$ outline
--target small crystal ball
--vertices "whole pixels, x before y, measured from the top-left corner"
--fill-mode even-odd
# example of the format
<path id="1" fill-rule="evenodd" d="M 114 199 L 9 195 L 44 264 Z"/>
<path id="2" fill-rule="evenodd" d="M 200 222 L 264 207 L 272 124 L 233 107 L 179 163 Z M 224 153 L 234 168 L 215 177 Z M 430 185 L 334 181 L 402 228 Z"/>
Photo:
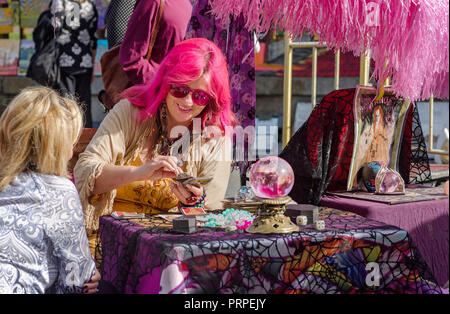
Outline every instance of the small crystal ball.
<path id="1" fill-rule="evenodd" d="M 396 191 L 401 183 L 401 180 L 396 173 L 392 172 L 393 171 L 388 171 L 385 175 L 385 176 L 380 186 L 380 193 L 392 193 Z"/>
<path id="2" fill-rule="evenodd" d="M 260 198 L 271 199 L 281 198 L 289 194 L 294 184 L 294 173 L 290 164 L 283 159 L 276 156 L 267 156 L 257 161 L 252 167 L 250 171 L 250 185 L 255 195 Z"/>
<path id="3" fill-rule="evenodd" d="M 252 199 L 254 195 L 253 191 L 252 191 L 251 187 L 245 186 L 241 186 L 239 190 L 236 195 L 235 199 L 238 201 L 248 201 Z"/>

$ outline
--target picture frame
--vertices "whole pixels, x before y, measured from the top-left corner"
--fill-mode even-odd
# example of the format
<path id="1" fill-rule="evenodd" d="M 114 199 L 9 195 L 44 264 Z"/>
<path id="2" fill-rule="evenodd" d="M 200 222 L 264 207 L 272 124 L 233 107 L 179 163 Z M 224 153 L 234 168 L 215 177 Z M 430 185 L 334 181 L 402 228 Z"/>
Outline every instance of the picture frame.
<path id="1" fill-rule="evenodd" d="M 353 106 L 354 118 L 354 134 L 355 132 L 352 158 L 347 183 L 347 191 L 353 191 L 358 190 L 357 173 L 361 166 L 367 162 L 376 161 L 398 172 L 398 164 L 403 134 L 405 120 L 408 110 L 413 104 L 410 100 L 404 99 L 397 96 L 388 88 L 384 88 L 384 93 L 378 97 L 377 88 L 370 86 L 363 86 L 359 85 L 356 89 Z"/>

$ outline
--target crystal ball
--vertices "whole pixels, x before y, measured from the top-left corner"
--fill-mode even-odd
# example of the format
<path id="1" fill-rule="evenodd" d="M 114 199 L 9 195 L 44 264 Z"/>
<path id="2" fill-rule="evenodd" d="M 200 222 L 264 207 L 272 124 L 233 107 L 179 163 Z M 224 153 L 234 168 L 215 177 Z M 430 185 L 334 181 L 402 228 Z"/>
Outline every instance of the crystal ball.
<path id="1" fill-rule="evenodd" d="M 235 199 L 238 201 L 248 201 L 252 199 L 254 195 L 253 191 L 252 191 L 251 187 L 245 186 L 241 186 L 239 190 L 236 195 Z"/>
<path id="2" fill-rule="evenodd" d="M 388 171 L 385 176 L 380 186 L 380 193 L 391 193 L 396 192 L 398 188 L 401 183 L 401 179 L 399 178 L 397 174 L 391 171 Z"/>
<path id="3" fill-rule="evenodd" d="M 281 198 L 289 194 L 294 184 L 294 173 L 290 164 L 283 159 L 276 156 L 267 156 L 257 161 L 252 167 L 250 171 L 250 185 L 255 195 L 260 198 L 271 199 Z"/>

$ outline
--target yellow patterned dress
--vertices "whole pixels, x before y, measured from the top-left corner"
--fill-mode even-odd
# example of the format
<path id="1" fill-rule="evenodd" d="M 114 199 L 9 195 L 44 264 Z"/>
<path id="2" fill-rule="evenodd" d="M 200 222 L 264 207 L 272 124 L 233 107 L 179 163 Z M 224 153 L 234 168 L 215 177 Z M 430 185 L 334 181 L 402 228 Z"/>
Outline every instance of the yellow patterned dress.
<path id="1" fill-rule="evenodd" d="M 173 181 L 171 178 L 152 181 L 136 181 L 117 189 L 117 193 L 113 205 L 113 211 L 134 212 L 150 214 L 156 214 L 169 211 L 169 209 L 176 208 L 178 200 L 171 190 L 170 185 Z M 95 248 L 98 244 L 97 233 L 93 233 L 89 238 L 89 242 L 92 254 L 95 256 Z M 129 164 L 127 165 L 136 166 L 140 166 L 143 164 L 138 156 L 137 159 Z M 94 195 L 93 198 L 101 196 L 99 195 Z"/>
<path id="2" fill-rule="evenodd" d="M 136 181 L 117 189 L 117 193 L 114 201 L 113 210 L 117 211 L 134 212 L 152 214 L 166 212 L 170 209 L 177 206 L 178 200 L 171 190 L 169 185 L 174 181 L 171 179 L 161 179 L 154 181 Z M 142 164 L 138 156 L 138 159 L 131 163 L 132 166 L 141 166 Z"/>

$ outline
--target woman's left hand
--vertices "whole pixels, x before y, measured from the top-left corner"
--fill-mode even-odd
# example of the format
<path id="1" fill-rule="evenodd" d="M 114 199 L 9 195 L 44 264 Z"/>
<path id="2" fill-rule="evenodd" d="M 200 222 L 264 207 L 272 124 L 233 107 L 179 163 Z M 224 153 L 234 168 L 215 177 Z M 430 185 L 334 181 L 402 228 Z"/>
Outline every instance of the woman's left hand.
<path id="1" fill-rule="evenodd" d="M 178 198 L 181 203 L 188 205 L 192 205 L 196 203 L 203 195 L 204 190 L 202 186 L 198 187 L 189 184 L 185 187 L 181 182 L 175 182 L 171 184 L 171 188 L 176 197 Z"/>

